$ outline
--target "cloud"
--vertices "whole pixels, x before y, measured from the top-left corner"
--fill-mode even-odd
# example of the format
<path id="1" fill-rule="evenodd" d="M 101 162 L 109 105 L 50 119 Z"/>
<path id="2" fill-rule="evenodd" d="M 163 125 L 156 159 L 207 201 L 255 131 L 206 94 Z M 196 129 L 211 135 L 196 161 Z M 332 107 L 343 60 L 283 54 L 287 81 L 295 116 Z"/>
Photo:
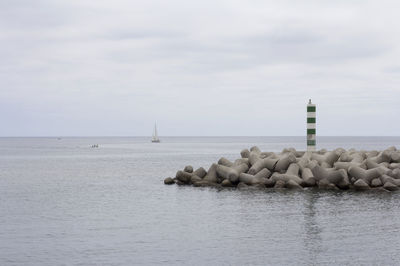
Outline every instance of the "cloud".
<path id="1" fill-rule="evenodd" d="M 384 68 L 383 72 L 384 71 L 386 73 L 395 74 L 399 74 L 400 72 L 400 66 L 391 66 Z"/>
<path id="2" fill-rule="evenodd" d="M 300 135 L 304 133 L 304 106 L 310 97 L 318 104 L 322 119 L 319 132 L 326 135 L 344 134 L 359 135 L 398 135 L 399 125 L 386 123 L 400 112 L 396 101 L 400 96 L 398 85 L 399 38 L 398 30 L 400 21 L 396 12 L 397 2 L 385 0 L 383 4 L 372 1 L 337 1 L 329 3 L 311 0 L 299 2 L 291 1 L 202 1 L 197 3 L 176 0 L 166 1 L 127 1 L 123 0 L 87 2 L 81 1 L 36 1 L 18 0 L 0 2 L 0 103 L 2 107 L 0 121 L 5 127 L 1 135 L 107 135 L 146 135 L 156 119 L 166 135 L 256 135 Z M 375 125 L 371 132 L 371 122 Z"/>

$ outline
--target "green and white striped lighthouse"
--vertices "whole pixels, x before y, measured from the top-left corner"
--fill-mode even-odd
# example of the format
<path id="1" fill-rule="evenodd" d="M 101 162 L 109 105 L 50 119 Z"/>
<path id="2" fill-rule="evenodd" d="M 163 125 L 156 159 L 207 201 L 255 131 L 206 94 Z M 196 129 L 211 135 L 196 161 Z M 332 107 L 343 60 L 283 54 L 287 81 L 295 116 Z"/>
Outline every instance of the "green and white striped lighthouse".
<path id="1" fill-rule="evenodd" d="M 312 103 L 310 98 L 307 107 L 307 151 L 315 151 L 316 143 L 316 105 Z"/>

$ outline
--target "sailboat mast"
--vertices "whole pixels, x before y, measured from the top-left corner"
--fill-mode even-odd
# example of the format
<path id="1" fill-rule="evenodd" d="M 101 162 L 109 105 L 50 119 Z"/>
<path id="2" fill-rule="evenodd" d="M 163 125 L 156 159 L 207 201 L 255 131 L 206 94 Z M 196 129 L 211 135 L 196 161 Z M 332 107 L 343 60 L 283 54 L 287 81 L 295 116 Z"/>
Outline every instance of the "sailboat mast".
<path id="1" fill-rule="evenodd" d="M 154 125 L 154 130 L 152 138 L 152 142 L 153 142 L 157 143 L 161 141 L 159 140 L 157 131 L 156 122 Z"/>

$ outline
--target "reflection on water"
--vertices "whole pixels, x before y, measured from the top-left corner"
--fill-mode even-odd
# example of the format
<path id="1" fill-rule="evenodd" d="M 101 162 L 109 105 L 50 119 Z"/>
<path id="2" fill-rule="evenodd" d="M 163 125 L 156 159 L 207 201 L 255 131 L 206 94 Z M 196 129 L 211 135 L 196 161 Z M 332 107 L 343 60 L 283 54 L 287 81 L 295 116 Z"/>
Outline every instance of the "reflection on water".
<path id="1" fill-rule="evenodd" d="M 302 212 L 304 216 L 304 234 L 303 239 L 305 248 L 308 255 L 308 260 L 307 265 L 314 265 L 318 261 L 318 257 L 322 252 L 322 246 L 321 244 L 322 240 L 320 235 L 321 231 L 320 226 L 319 228 L 316 212 L 316 207 L 315 205 L 319 198 L 319 192 L 312 192 L 308 191 L 303 194 L 304 201 L 303 208 Z"/>

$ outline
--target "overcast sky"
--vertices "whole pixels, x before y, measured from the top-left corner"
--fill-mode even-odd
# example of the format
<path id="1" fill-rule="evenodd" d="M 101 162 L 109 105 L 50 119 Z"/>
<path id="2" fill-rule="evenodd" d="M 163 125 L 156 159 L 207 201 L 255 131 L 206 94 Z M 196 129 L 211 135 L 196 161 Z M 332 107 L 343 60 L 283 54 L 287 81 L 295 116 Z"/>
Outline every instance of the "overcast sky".
<path id="1" fill-rule="evenodd" d="M 160 135 L 197 136 L 236 135 L 240 136 L 305 135 L 306 104 L 310 97 L 317 105 L 317 135 L 400 135 L 400 1 L 337 0 L 277 1 L 256 0 L 248 1 L 225 0 L 179 1 L 135 1 L 129 0 L 97 1 L 67 0 L 62 1 L 28 0 L 0 0 L 0 136 L 7 136 L 105 136 L 138 136 L 151 135 L 156 120 Z"/>

